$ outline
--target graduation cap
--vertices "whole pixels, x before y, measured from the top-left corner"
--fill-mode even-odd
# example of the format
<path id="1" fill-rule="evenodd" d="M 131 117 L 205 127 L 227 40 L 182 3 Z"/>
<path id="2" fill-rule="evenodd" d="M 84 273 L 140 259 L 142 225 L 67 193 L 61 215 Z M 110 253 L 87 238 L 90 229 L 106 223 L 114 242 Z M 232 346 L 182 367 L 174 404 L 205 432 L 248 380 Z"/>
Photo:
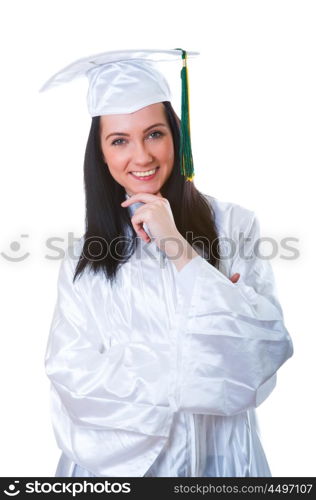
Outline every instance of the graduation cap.
<path id="1" fill-rule="evenodd" d="M 171 92 L 167 81 L 162 73 L 157 69 L 158 63 L 168 61 L 182 62 L 181 73 L 181 115 L 180 146 L 181 172 L 187 180 L 193 181 L 194 170 L 191 146 L 189 102 L 188 74 L 187 63 L 188 56 L 197 56 L 199 52 L 188 52 L 182 49 L 174 49 L 172 50 L 121 50 L 102 53 L 80 59 L 67 66 L 51 77 L 40 90 L 43 91 L 83 76 L 88 77 L 89 85 L 87 99 L 89 113 L 92 117 L 113 114 L 123 114 L 132 113 L 151 104 L 171 100 Z"/>

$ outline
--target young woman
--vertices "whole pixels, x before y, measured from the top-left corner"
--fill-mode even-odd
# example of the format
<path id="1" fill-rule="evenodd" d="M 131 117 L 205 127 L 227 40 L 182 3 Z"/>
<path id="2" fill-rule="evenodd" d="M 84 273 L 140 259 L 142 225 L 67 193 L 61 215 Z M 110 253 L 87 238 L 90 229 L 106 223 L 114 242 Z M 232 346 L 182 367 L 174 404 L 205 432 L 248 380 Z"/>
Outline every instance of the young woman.
<path id="1" fill-rule="evenodd" d="M 54 81 L 65 81 L 80 73 L 88 74 L 89 82 L 88 103 L 92 122 L 85 155 L 86 231 L 81 240 L 68 250 L 61 264 L 58 281 L 58 298 L 51 327 L 45 360 L 46 372 L 51 381 L 52 417 L 54 430 L 61 455 L 55 476 L 270 476 L 270 471 L 258 434 L 254 409 L 267 398 L 275 386 L 277 369 L 292 355 L 292 345 L 276 295 L 271 265 L 258 254 L 259 223 L 253 212 L 237 204 L 224 202 L 197 190 L 191 177 L 183 174 L 183 152 L 185 148 L 184 114 L 180 123 L 171 105 L 168 84 L 155 67 L 157 52 L 108 53 L 78 62 L 63 70 Z M 179 49 L 165 52 L 176 59 L 188 55 Z"/>

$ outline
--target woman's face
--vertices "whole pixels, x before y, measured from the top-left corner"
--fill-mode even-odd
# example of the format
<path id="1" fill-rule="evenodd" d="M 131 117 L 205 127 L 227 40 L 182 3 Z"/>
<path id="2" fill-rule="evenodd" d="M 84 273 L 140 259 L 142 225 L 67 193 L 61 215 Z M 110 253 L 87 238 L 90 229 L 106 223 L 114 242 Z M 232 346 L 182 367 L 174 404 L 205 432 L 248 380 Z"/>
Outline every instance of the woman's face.
<path id="1" fill-rule="evenodd" d="M 163 103 L 157 103 L 145 107 L 133 113 L 128 114 L 110 115 L 100 116 L 101 147 L 104 159 L 108 166 L 110 173 L 117 182 L 124 187 L 127 194 L 131 195 L 139 193 L 145 193 L 157 194 L 170 175 L 174 164 L 174 151 L 172 134 L 165 115 L 165 109 Z"/>

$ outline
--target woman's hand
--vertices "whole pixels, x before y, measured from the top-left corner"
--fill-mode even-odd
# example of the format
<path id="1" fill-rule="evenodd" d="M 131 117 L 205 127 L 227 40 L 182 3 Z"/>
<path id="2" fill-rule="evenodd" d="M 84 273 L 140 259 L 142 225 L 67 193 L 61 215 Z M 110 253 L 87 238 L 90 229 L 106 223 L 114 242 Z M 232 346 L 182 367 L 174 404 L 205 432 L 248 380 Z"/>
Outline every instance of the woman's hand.
<path id="1" fill-rule="evenodd" d="M 160 250 L 164 251 L 166 255 L 174 264 L 179 272 L 184 265 L 197 256 L 198 254 L 177 229 L 169 202 L 159 194 L 155 195 L 147 193 L 140 193 L 132 196 L 120 204 L 124 207 L 126 207 L 136 202 L 143 202 L 144 205 L 136 209 L 131 219 L 132 224 L 135 231 L 145 242 L 151 241 L 150 237 L 145 231 L 143 227 L 144 222 L 146 224 L 153 240 Z"/>
<path id="2" fill-rule="evenodd" d="M 240 274 L 238 273 L 236 273 L 229 278 L 233 283 L 235 283 L 239 280 L 240 276 Z"/>
<path id="3" fill-rule="evenodd" d="M 136 209 L 131 219 L 133 227 L 138 236 L 142 238 L 146 243 L 152 240 L 142 227 L 144 223 L 147 225 L 152 237 L 159 248 L 162 240 L 178 238 L 180 234 L 176 227 L 171 208 L 167 199 L 162 197 L 160 194 L 156 195 L 145 193 L 140 193 L 131 196 L 130 198 L 121 203 L 121 206 L 126 207 L 137 202 L 142 202 L 144 205 Z"/>
<path id="4" fill-rule="evenodd" d="M 198 255 L 198 254 L 179 232 L 175 223 L 169 201 L 159 193 L 155 195 L 147 193 L 139 193 L 132 196 L 121 203 L 121 207 L 127 207 L 137 202 L 142 202 L 144 205 L 136 209 L 131 219 L 133 227 L 137 235 L 142 238 L 144 242 L 150 242 L 151 239 L 144 229 L 142 224 L 146 224 L 156 245 L 165 252 L 168 257 L 172 259 L 178 271 L 180 271 L 184 265 Z M 240 277 L 239 273 L 235 273 L 230 279 L 235 284 Z"/>

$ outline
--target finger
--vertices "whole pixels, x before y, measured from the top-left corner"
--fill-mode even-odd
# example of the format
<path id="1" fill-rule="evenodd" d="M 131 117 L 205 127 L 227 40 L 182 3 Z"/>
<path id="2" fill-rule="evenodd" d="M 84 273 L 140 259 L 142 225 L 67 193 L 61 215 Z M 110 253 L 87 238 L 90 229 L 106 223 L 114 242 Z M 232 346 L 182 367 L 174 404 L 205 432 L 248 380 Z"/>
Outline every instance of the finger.
<path id="1" fill-rule="evenodd" d="M 150 237 L 149 236 L 143 228 L 142 228 L 137 231 L 136 232 L 141 239 L 145 242 L 146 242 L 146 243 L 151 241 Z"/>
<path id="2" fill-rule="evenodd" d="M 122 207 L 126 207 L 134 203 L 139 202 L 147 203 L 155 201 L 159 198 L 163 198 L 159 192 L 159 195 L 155 195 L 148 193 L 139 193 L 134 195 L 122 202 L 121 205 Z"/>
<path id="3" fill-rule="evenodd" d="M 232 275 L 230 279 L 233 283 L 235 283 L 239 280 L 240 276 L 240 274 L 238 273 L 236 273 Z"/>
<path id="4" fill-rule="evenodd" d="M 131 219 L 131 221 L 135 231 L 140 238 L 145 242 L 147 242 L 151 241 L 151 240 L 147 232 L 144 230 L 142 222 L 136 222 L 135 220 Z"/>

